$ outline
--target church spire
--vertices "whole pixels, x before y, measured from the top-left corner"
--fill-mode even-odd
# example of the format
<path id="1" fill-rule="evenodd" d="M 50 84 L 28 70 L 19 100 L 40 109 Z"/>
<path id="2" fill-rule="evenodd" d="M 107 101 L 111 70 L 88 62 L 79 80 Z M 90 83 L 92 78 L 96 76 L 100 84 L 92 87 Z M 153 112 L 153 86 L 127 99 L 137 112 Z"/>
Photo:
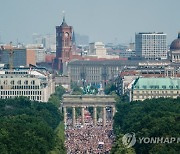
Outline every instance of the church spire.
<path id="1" fill-rule="evenodd" d="M 65 22 L 65 12 L 63 10 L 62 14 L 63 12 L 63 22 Z"/>
<path id="2" fill-rule="evenodd" d="M 65 20 L 65 12 L 63 10 L 63 21 L 61 25 L 62 26 L 68 26 Z"/>

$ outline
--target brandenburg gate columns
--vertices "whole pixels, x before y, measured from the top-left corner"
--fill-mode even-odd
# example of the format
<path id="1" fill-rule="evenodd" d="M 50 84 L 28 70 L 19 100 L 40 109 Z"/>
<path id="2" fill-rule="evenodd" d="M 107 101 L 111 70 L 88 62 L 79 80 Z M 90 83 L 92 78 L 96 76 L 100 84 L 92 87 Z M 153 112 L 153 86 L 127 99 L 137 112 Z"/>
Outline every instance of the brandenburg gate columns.
<path id="1" fill-rule="evenodd" d="M 115 112 L 115 101 L 116 103 L 114 96 L 108 95 L 65 95 L 67 94 L 63 95 L 63 104 L 62 104 L 64 112 L 64 119 L 65 127 L 67 124 L 67 108 L 70 107 L 68 108 L 72 107 L 72 126 L 75 127 L 76 121 L 76 111 L 75 107 L 81 107 L 81 119 L 82 117 L 81 124 L 84 125 L 85 123 L 85 117 L 84 113 L 85 111 L 85 107 L 93 107 L 93 124 L 96 125 L 97 125 L 97 107 L 101 107 L 103 112 L 102 119 L 102 125 L 105 126 L 106 126 L 106 107 L 112 107 L 111 111 L 113 116 L 114 116 Z M 110 116 L 110 113 L 107 115 Z M 70 125 L 69 122 L 68 125 Z"/>
<path id="2" fill-rule="evenodd" d="M 72 122 L 73 128 L 75 126 L 76 120 L 75 110 L 75 106 L 73 106 L 72 109 Z"/>
<path id="3" fill-rule="evenodd" d="M 63 107 L 64 117 L 64 124 L 66 127 L 67 121 L 67 111 L 66 107 Z"/>
<path id="4" fill-rule="evenodd" d="M 97 109 L 95 105 L 93 108 L 93 124 L 96 125 L 97 123 Z"/>
<path id="5" fill-rule="evenodd" d="M 112 116 L 114 117 L 116 110 L 114 105 L 112 108 Z"/>
<path id="6" fill-rule="evenodd" d="M 81 107 L 81 112 L 82 124 L 83 126 L 85 124 L 84 117 L 84 107 Z"/>
<path id="7" fill-rule="evenodd" d="M 103 106 L 103 126 L 106 126 L 106 108 L 107 107 Z"/>

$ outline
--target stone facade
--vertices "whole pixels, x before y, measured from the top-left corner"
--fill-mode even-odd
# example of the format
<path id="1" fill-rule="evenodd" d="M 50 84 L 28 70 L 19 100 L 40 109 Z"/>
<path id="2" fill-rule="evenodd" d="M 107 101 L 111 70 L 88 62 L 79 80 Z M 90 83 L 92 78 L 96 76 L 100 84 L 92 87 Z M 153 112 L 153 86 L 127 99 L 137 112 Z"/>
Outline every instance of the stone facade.
<path id="1" fill-rule="evenodd" d="M 161 97 L 166 98 L 170 97 L 172 98 L 176 98 L 180 96 L 180 79 L 178 78 L 139 78 L 137 79 L 136 79 L 132 87 L 131 96 L 131 101 L 141 100 L 142 101 L 146 99 L 159 98 Z"/>
<path id="2" fill-rule="evenodd" d="M 73 82 L 78 83 L 76 84 L 83 85 L 92 84 L 100 86 L 100 85 L 105 86 L 109 80 L 111 80 L 117 77 L 120 71 L 126 66 L 134 66 L 138 65 L 138 61 L 128 61 L 112 60 L 94 61 L 90 61 L 86 60 L 82 61 L 77 60 L 79 61 L 73 61 L 69 63 L 68 68 L 69 73 L 70 77 L 70 81 Z"/>
<path id="3" fill-rule="evenodd" d="M 29 98 L 30 100 L 42 102 L 47 102 L 51 94 L 55 92 L 55 85 L 52 79 L 51 75 L 46 69 L 42 68 L 43 69 L 23 68 L 17 68 L 13 70 L 6 69 L 2 69 L 0 72 L 0 98 L 2 99 L 13 98 L 21 96 L 25 96 Z"/>

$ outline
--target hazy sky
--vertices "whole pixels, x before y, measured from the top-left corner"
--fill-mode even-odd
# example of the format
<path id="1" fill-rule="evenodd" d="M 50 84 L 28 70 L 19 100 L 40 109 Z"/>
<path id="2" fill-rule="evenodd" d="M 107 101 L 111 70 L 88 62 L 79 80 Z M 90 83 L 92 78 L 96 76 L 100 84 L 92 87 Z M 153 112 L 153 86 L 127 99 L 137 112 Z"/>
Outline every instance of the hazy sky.
<path id="1" fill-rule="evenodd" d="M 15 42 L 17 41 L 27 43 L 32 43 L 32 33 L 45 34 L 55 34 L 55 26 L 60 25 L 62 21 L 62 11 L 64 10 L 66 14 L 66 20 L 67 24 L 73 26 L 75 32 L 81 34 L 89 35 L 91 41 L 103 41 L 104 43 L 111 42 L 125 43 L 129 43 L 131 40 L 134 41 L 134 35 L 138 32 L 163 32 L 167 34 L 168 42 L 169 43 L 177 37 L 177 34 L 180 30 L 180 0 L 0 0 L 0 41 L 7 43 L 11 41 Z"/>

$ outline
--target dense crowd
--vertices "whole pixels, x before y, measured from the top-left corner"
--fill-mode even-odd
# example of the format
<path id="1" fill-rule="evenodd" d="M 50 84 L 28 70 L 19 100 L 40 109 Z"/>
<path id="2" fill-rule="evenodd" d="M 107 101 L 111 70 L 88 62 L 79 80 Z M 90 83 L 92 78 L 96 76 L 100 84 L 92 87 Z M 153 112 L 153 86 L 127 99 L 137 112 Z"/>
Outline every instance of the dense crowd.
<path id="1" fill-rule="evenodd" d="M 104 127 L 103 127 L 101 122 L 98 122 L 96 126 L 93 125 L 92 120 L 91 118 L 87 120 L 84 126 L 78 125 L 75 126 L 77 127 L 67 127 L 65 133 L 66 138 L 65 145 L 67 149 L 67 154 L 109 154 L 111 149 L 114 138 L 112 127 L 112 121 L 107 122 L 106 126 Z"/>

